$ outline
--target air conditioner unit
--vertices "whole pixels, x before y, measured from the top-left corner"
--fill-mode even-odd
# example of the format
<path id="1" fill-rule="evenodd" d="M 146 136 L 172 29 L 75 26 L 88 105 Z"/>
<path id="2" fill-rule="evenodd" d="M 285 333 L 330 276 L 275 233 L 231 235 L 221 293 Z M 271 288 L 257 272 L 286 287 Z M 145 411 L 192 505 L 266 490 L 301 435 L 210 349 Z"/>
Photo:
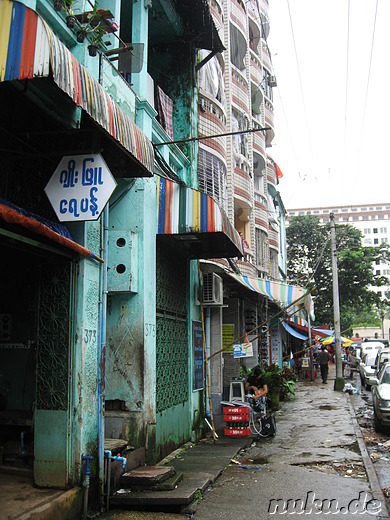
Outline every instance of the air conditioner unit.
<path id="1" fill-rule="evenodd" d="M 204 306 L 219 305 L 223 305 L 223 282 L 221 277 L 215 273 L 203 273 L 203 279 L 202 302 Z"/>
<path id="2" fill-rule="evenodd" d="M 275 76 L 270 76 L 268 82 L 269 86 L 273 88 L 276 87 L 277 87 L 277 81 Z"/>

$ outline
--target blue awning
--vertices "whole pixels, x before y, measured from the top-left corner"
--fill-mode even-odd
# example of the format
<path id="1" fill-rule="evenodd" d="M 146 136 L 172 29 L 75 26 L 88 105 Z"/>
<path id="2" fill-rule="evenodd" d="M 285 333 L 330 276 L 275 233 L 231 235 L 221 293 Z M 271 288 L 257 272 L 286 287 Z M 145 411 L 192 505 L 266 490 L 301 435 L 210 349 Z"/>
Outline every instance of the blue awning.
<path id="1" fill-rule="evenodd" d="M 293 329 L 293 328 L 283 321 L 282 324 L 286 331 L 294 337 L 295 337 L 301 340 L 308 340 L 308 337 L 300 333 Z"/>

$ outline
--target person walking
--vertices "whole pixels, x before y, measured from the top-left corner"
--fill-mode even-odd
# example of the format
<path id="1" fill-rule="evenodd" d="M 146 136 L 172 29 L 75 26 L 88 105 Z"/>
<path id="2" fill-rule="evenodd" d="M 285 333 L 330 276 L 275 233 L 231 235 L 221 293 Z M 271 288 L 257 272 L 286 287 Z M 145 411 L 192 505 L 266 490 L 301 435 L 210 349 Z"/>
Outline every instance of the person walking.
<path id="1" fill-rule="evenodd" d="M 322 380 L 323 384 L 327 384 L 328 370 L 328 364 L 330 359 L 330 355 L 323 344 L 321 351 L 318 356 L 318 361 L 320 365 L 320 368 Z"/>

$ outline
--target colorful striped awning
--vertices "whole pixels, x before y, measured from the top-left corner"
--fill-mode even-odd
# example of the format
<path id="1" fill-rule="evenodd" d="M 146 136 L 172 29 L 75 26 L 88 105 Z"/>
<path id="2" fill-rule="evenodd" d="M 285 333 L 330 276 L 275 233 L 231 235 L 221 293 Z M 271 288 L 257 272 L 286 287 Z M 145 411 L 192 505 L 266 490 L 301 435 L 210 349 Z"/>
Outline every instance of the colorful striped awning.
<path id="1" fill-rule="evenodd" d="M 56 37 L 48 25 L 35 11 L 16 1 L 10 0 L 0 0 L 0 82 L 7 81 L 51 77 L 60 89 L 70 96 L 76 105 L 84 110 L 136 160 L 149 174 L 153 175 L 154 163 L 154 153 L 152 144 L 126 113 L 113 100 L 104 89 L 87 71 L 76 59 L 66 46 Z"/>
<path id="2" fill-rule="evenodd" d="M 158 213 L 157 217 L 158 225 L 158 234 L 172 237 L 186 243 L 191 258 L 220 258 L 243 257 L 243 246 L 241 237 L 231 224 L 226 214 L 211 197 L 206 194 L 158 176 Z"/>
<path id="3" fill-rule="evenodd" d="M 227 272 L 230 276 L 252 291 L 254 291 L 270 299 L 271 300 L 284 306 L 288 306 L 295 302 L 300 305 L 311 308 L 312 306 L 312 298 L 310 293 L 305 289 L 295 285 L 292 285 L 281 282 L 268 280 L 269 279 L 251 277 L 228 271 Z"/>

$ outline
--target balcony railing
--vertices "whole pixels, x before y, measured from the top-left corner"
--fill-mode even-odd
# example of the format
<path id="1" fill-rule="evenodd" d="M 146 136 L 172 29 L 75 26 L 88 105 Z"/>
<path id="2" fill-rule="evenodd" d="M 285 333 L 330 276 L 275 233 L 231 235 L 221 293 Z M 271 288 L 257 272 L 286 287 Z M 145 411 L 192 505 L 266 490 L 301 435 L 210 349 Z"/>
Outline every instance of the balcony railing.
<path id="1" fill-rule="evenodd" d="M 233 0 L 231 3 L 231 18 L 244 32 L 245 34 L 246 30 L 246 12 L 243 1 L 241 0 Z"/>

